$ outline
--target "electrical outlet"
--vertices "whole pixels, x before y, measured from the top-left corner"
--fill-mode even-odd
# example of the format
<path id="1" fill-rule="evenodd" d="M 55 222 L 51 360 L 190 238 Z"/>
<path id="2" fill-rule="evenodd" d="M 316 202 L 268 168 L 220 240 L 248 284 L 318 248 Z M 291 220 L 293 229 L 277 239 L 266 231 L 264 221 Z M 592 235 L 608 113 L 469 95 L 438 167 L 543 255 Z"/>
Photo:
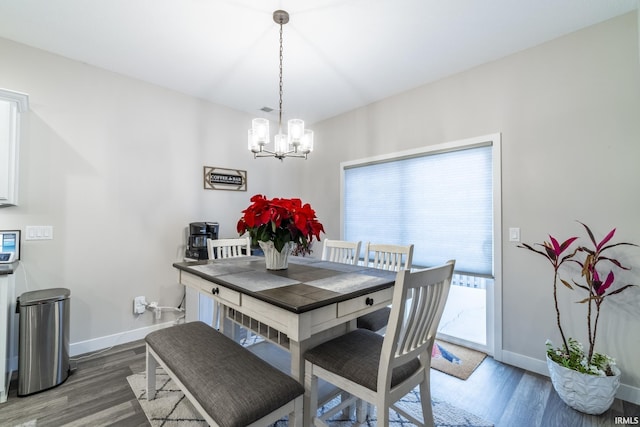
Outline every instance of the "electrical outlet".
<path id="1" fill-rule="evenodd" d="M 139 296 L 134 298 L 133 307 L 133 313 L 136 314 L 142 314 L 145 312 L 146 308 L 146 298 L 143 296 Z"/>

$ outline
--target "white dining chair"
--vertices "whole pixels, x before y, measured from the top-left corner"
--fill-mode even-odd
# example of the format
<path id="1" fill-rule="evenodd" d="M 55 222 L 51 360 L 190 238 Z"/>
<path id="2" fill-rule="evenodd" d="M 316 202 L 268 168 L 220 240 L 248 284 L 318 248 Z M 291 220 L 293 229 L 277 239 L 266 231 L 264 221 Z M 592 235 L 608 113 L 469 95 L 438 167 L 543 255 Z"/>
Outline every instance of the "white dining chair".
<path id="1" fill-rule="evenodd" d="M 365 247 L 364 258 L 365 265 L 375 268 L 392 271 L 410 270 L 412 265 L 412 258 L 414 245 L 375 244 L 368 242 Z M 380 331 L 387 325 L 390 311 L 390 307 L 386 307 L 362 316 L 357 319 L 357 327 L 367 329 L 374 331 Z"/>
<path id="2" fill-rule="evenodd" d="M 216 259 L 227 258 L 251 255 L 251 241 L 249 237 L 245 237 L 243 238 L 208 239 L 207 240 L 208 259 Z"/>
<path id="3" fill-rule="evenodd" d="M 430 389 L 430 368 L 431 354 L 437 330 L 448 295 L 455 262 L 449 261 L 444 265 L 414 272 L 404 269 L 398 272 L 394 288 L 391 313 L 385 336 L 366 329 L 357 329 L 312 348 L 305 353 L 305 403 L 309 402 L 310 425 L 321 424 L 358 399 L 377 406 L 377 425 L 387 427 L 389 423 L 389 412 L 391 408 L 418 426 L 434 426 Z M 318 379 L 329 382 L 351 395 L 351 399 L 345 399 L 322 415 L 317 415 L 318 403 Z M 423 421 L 394 404 L 419 384 Z M 356 422 L 364 422 L 364 409 L 362 404 L 356 414 Z"/>
<path id="4" fill-rule="evenodd" d="M 354 242 L 341 240 L 324 239 L 323 243 L 322 260 L 347 264 L 357 265 L 360 253 L 361 241 Z"/>
<path id="5" fill-rule="evenodd" d="M 248 237 L 236 238 L 212 239 L 207 239 L 207 249 L 209 259 L 220 259 L 247 256 L 251 256 L 251 239 Z M 224 320 L 221 315 L 221 311 L 222 307 L 219 302 L 214 300 L 213 305 L 212 326 L 216 329 L 220 327 L 220 322 Z M 235 339 L 237 332 L 236 334 L 237 327 L 231 327 L 230 336 Z M 247 338 L 249 337 L 249 333 L 247 330 Z"/>
<path id="6" fill-rule="evenodd" d="M 367 266 L 375 268 L 392 271 L 397 271 L 411 268 L 414 245 L 379 244 L 368 242 L 365 247 L 364 260 Z"/>

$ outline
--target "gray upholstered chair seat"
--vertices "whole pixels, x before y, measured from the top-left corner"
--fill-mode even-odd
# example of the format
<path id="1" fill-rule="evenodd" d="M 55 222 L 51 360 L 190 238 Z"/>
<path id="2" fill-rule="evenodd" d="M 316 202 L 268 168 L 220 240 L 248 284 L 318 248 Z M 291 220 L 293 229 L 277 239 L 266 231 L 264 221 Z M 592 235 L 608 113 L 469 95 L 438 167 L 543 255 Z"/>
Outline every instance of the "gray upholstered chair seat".
<path id="1" fill-rule="evenodd" d="M 305 359 L 316 365 L 368 388 L 373 391 L 377 391 L 377 379 L 383 340 L 383 336 L 366 329 L 358 329 L 319 345 L 305 353 Z M 392 387 L 404 381 L 417 371 L 421 366 L 417 357 L 405 364 L 397 367 L 393 370 L 391 383 Z"/>
<path id="2" fill-rule="evenodd" d="M 220 426 L 245 426 L 281 407 L 304 393 L 304 387 L 292 378 L 267 363 L 237 343 L 201 322 L 192 322 L 149 333 L 145 339 L 147 343 L 158 355 L 189 390 L 205 411 L 213 417 Z"/>
<path id="3" fill-rule="evenodd" d="M 362 316 L 357 319 L 357 327 L 374 331 L 379 331 L 387 326 L 391 309 L 390 307 L 385 307 L 383 308 L 368 314 Z"/>

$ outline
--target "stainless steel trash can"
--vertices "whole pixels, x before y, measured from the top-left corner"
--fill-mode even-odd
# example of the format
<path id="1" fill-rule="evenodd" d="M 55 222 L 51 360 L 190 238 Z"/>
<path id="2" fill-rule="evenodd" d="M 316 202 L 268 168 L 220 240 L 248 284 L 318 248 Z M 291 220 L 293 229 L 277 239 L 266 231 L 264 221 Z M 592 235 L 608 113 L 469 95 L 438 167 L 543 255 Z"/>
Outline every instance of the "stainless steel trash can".
<path id="1" fill-rule="evenodd" d="M 25 396 L 57 386 L 66 380 L 69 374 L 69 332 L 70 290 L 63 288 L 54 288 L 22 293 L 18 299 L 17 304 L 17 310 L 19 314 L 19 350 L 18 373 L 18 396 Z"/>

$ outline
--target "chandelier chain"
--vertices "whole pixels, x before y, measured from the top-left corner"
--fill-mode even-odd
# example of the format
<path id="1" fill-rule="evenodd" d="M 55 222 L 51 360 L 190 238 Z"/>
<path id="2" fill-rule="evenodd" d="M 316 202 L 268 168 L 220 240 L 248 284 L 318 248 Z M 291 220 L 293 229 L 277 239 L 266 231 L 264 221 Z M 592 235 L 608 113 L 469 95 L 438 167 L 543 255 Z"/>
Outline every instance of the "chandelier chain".
<path id="1" fill-rule="evenodd" d="M 305 128 L 303 119 L 289 119 L 288 124 L 288 134 L 283 133 L 282 125 L 283 113 L 283 64 L 284 60 L 283 25 L 289 22 L 289 14 L 283 10 L 277 10 L 273 12 L 273 21 L 280 26 L 279 31 L 279 84 L 278 129 L 274 139 L 274 149 L 270 150 L 267 146 L 270 142 L 269 121 L 265 118 L 253 118 L 252 127 L 248 132 L 248 147 L 255 157 L 274 157 L 282 161 L 286 157 L 302 158 L 306 159 L 309 153 L 313 151 L 313 131 Z M 262 108 L 266 113 L 272 109 Z"/>
<path id="2" fill-rule="evenodd" d="M 283 24 L 284 23 L 280 22 L 280 38 L 279 43 L 280 41 L 279 58 L 279 118 L 278 127 L 279 133 L 281 133 L 282 127 L 282 115 L 283 93 Z"/>

